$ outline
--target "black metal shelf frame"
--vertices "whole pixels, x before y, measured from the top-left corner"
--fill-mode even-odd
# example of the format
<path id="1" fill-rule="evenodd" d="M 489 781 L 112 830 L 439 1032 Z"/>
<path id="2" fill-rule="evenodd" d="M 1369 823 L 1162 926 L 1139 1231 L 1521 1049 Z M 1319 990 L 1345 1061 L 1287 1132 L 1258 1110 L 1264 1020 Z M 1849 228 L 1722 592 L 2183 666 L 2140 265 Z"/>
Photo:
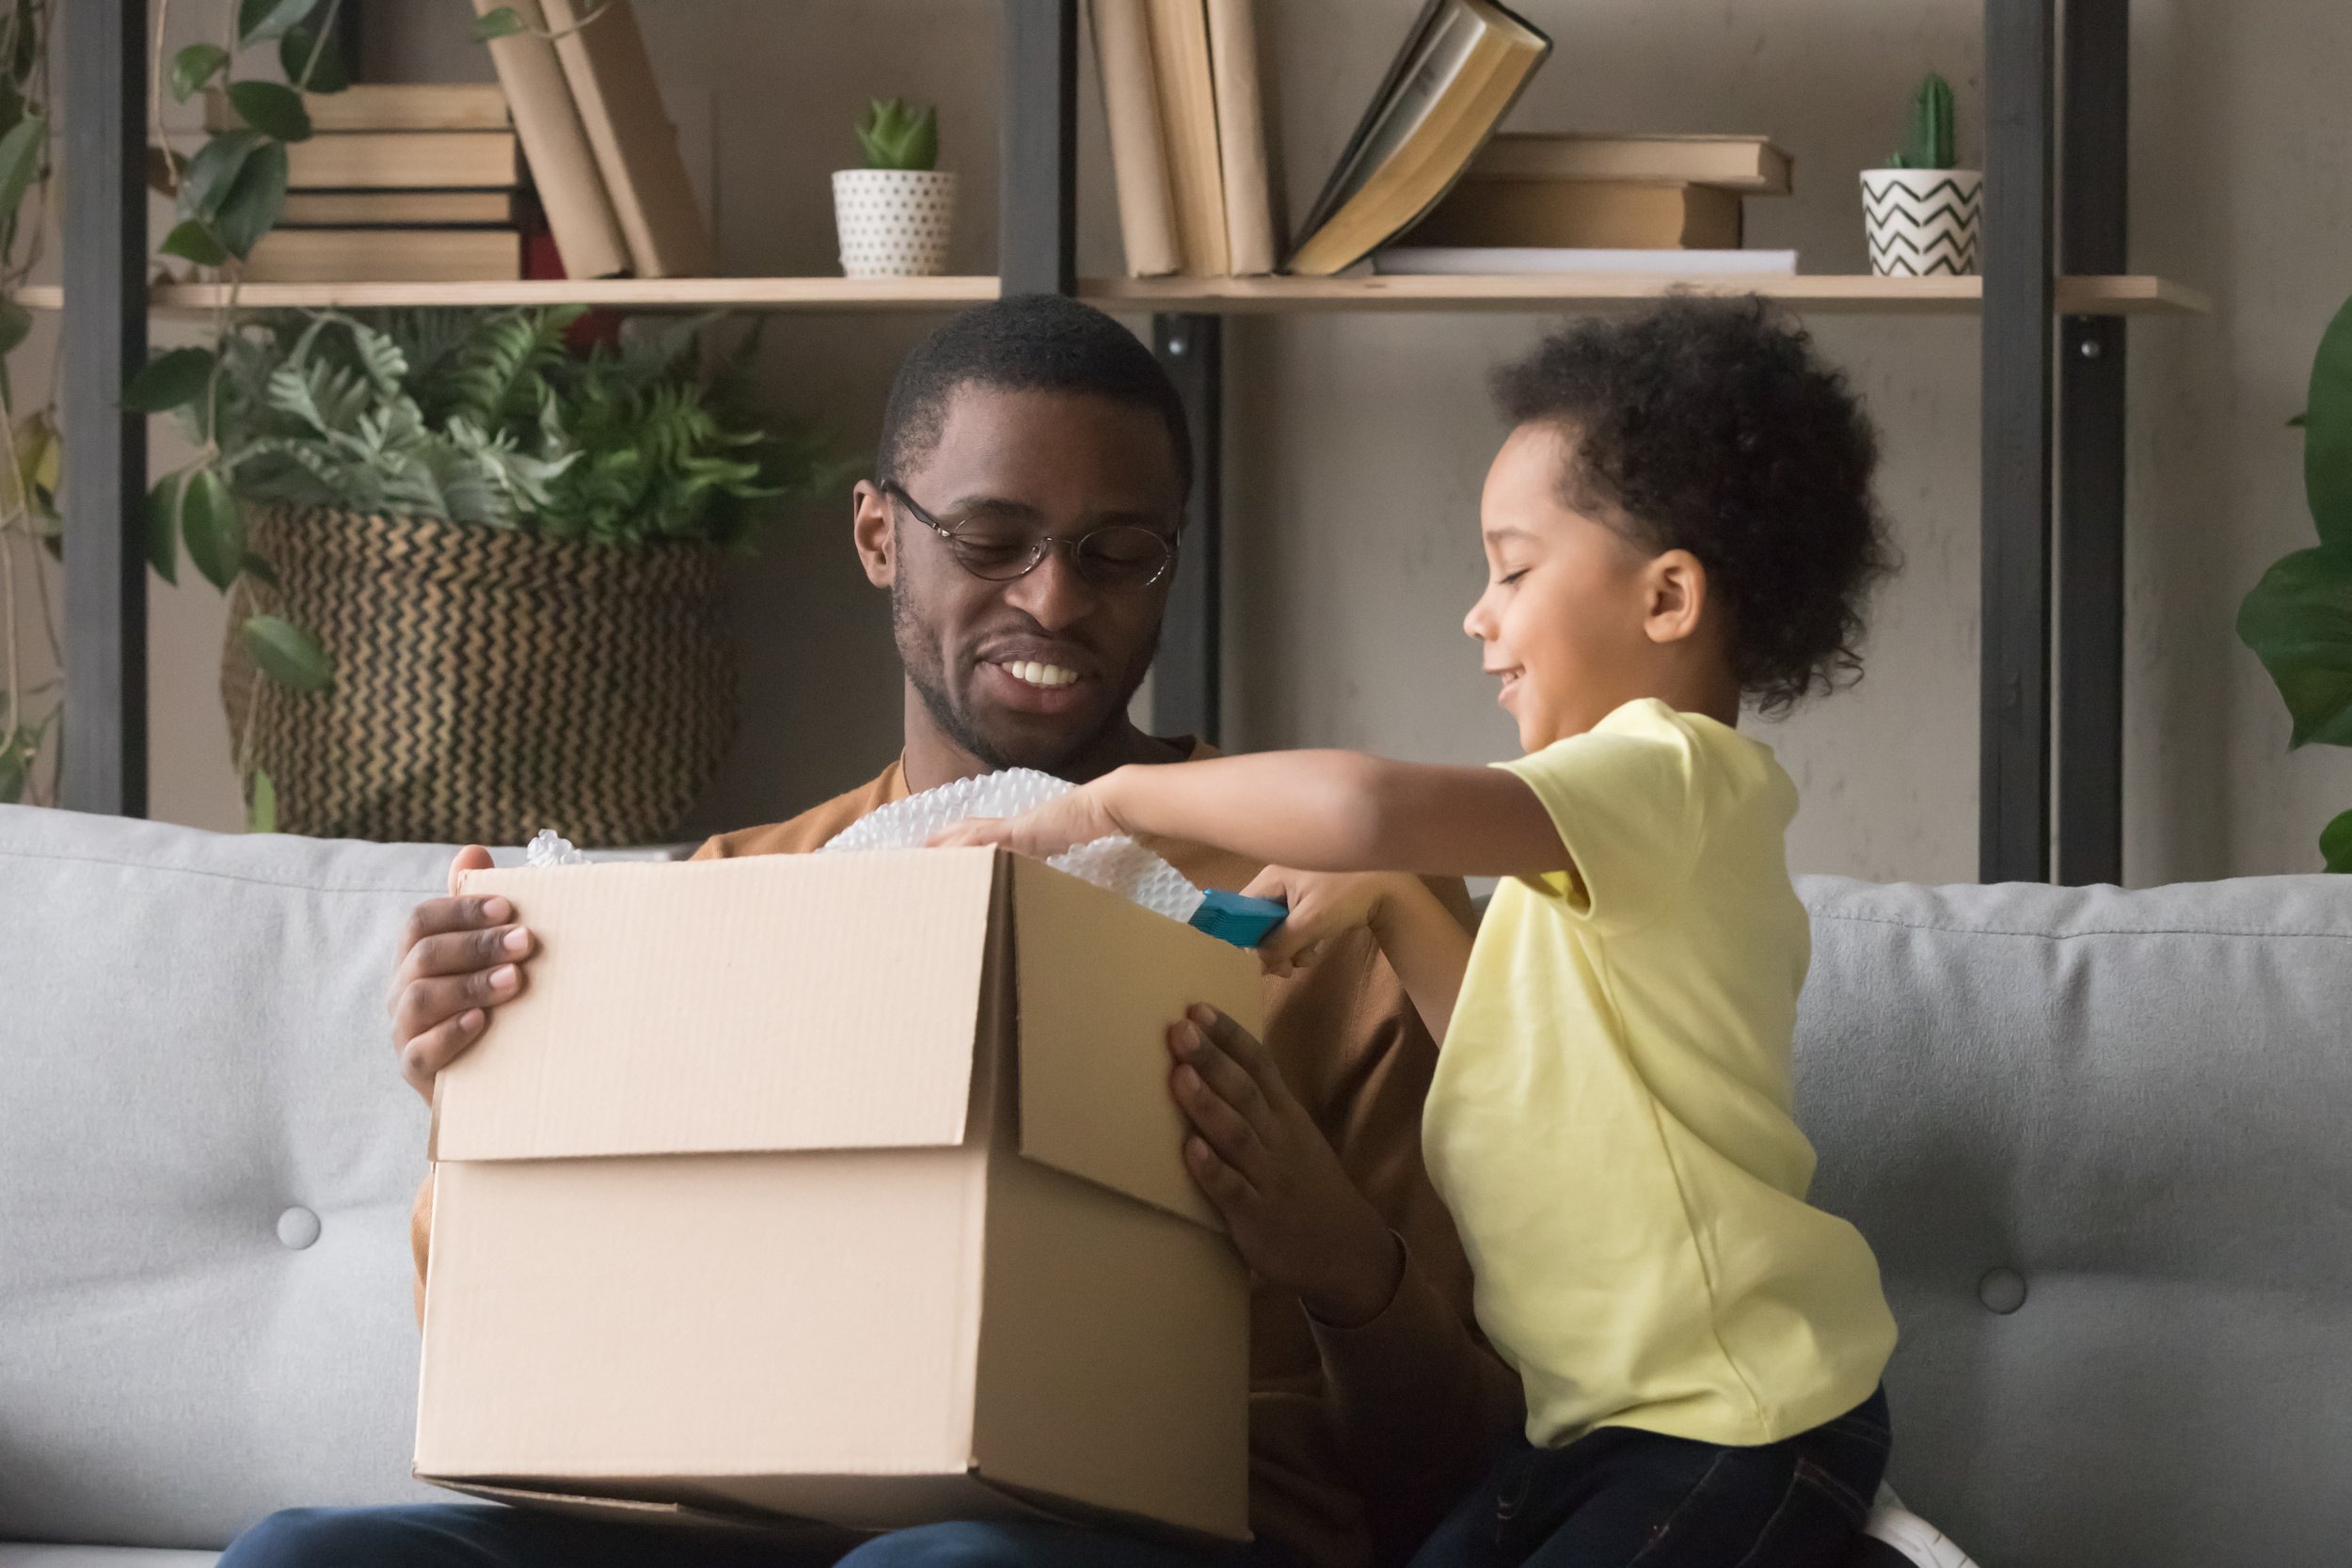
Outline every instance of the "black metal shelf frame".
<path id="1" fill-rule="evenodd" d="M 2049 879 L 2080 883 L 2122 879 L 2122 670 L 2125 337 L 2120 317 L 2054 317 L 2056 276 L 2125 271 L 2128 0 L 2061 1 L 2020 0 L 1983 0 L 1987 142 L 1982 350 L 1982 624 L 1979 871 L 1985 880 Z M 139 816 L 146 809 L 145 420 L 121 409 L 118 391 L 147 348 L 144 119 L 147 99 L 146 0 L 83 0 L 63 33 L 66 273 L 64 440 L 72 521 L 66 537 L 68 689 L 64 764 L 65 803 L 76 809 Z M 1075 293 L 1077 0 L 1004 0 L 999 272 L 1004 292 Z M 1223 324 L 1216 314 L 1155 315 L 1151 341 L 1182 391 L 1200 455 L 1185 541 L 1153 684 L 1155 728 L 1218 738 Z"/>

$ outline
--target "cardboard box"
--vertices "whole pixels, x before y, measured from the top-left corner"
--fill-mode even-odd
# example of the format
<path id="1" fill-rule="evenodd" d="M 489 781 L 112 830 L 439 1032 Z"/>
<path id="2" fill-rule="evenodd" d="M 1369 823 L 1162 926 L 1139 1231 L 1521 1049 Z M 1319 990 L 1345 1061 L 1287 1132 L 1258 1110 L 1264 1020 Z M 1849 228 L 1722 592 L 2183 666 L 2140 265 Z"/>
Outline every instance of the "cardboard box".
<path id="1" fill-rule="evenodd" d="M 1247 1538 L 1248 1285 L 1245 1271 L 1181 1164 L 1182 1120 L 1167 1095 L 1166 1027 L 1198 1001 L 1260 1027 L 1263 987 L 1255 958 L 1036 863 L 980 849 L 781 857 L 663 866 L 622 864 L 472 873 L 468 891 L 507 895 L 541 942 L 525 991 L 437 1086 L 437 1179 L 415 1464 L 419 1477 L 465 1491 L 594 1512 L 804 1518 L 866 1529 L 1030 1513 L 1143 1521 L 1229 1541 Z"/>

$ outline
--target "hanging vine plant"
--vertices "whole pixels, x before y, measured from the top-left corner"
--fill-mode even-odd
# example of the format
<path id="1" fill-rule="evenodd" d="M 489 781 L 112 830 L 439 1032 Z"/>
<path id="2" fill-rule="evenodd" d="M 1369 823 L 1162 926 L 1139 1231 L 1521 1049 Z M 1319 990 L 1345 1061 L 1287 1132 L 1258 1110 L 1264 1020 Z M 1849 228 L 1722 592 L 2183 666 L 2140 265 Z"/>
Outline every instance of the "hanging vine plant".
<path id="1" fill-rule="evenodd" d="M 230 484 L 219 428 L 223 369 L 232 342 L 244 264 L 282 214 L 289 183 L 289 147 L 313 135 L 303 95 L 340 92 L 349 85 L 349 73 L 333 40 L 342 0 L 238 0 L 222 40 L 186 44 L 162 68 L 161 56 L 170 11 L 166 0 L 156 17 L 157 92 L 150 163 L 152 179 L 175 199 L 177 220 L 158 247 L 160 254 L 217 271 L 225 287 L 213 313 L 211 344 L 165 350 L 134 375 L 124 392 L 124 406 L 147 414 L 181 412 L 199 448 L 192 462 L 156 481 L 147 501 L 149 556 L 155 572 L 175 583 L 182 552 L 204 578 L 225 593 L 244 574 L 267 578 L 269 568 L 247 550 L 245 518 Z M 276 616 L 257 615 L 241 628 L 255 663 L 271 678 L 301 690 L 323 690 L 332 684 L 332 666 L 313 636 Z M 161 130 L 161 93 L 167 89 L 182 103 L 216 90 L 237 123 L 211 132 L 194 155 L 183 159 Z M 258 55 L 274 58 L 284 80 L 244 74 Z"/>

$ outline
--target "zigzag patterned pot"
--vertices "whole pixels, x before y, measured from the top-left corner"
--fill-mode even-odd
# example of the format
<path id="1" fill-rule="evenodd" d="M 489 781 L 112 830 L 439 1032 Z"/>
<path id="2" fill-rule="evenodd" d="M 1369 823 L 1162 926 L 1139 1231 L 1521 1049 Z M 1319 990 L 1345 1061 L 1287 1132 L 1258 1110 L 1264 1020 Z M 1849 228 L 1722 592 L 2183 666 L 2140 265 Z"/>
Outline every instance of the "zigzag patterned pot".
<path id="1" fill-rule="evenodd" d="M 221 686 L 236 755 L 271 777 L 282 832 L 390 841 L 520 844 L 544 826 L 587 847 L 647 844 L 671 838 L 734 739 L 734 661 L 718 612 L 723 553 L 712 545 L 669 544 L 631 547 L 566 543 L 434 519 L 278 510 L 256 513 L 248 544 L 275 570 L 276 588 L 244 577 L 232 596 Z M 252 613 L 280 613 L 317 635 L 335 663 L 335 685 L 326 692 L 301 693 L 257 675 L 237 629 Z"/>
<path id="2" fill-rule="evenodd" d="M 1975 275 L 1979 270 L 1982 174 L 1975 170 L 1892 169 L 1863 170 L 1860 176 L 1872 272 L 1880 276 Z"/>

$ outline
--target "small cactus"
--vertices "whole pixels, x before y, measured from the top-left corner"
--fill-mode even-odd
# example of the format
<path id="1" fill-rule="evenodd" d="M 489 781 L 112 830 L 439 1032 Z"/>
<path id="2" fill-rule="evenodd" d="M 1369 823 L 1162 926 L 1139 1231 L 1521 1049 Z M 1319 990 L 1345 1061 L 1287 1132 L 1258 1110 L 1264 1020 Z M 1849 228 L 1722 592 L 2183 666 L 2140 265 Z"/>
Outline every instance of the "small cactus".
<path id="1" fill-rule="evenodd" d="M 1890 158 L 1889 167 L 1915 169 L 1950 169 L 1956 166 L 1955 109 L 1951 86 L 1938 73 L 1931 71 L 1922 80 L 1912 101 L 1909 130 L 1904 145 Z"/>
<path id="2" fill-rule="evenodd" d="M 936 166 L 938 152 L 936 109 L 929 105 L 916 106 L 899 99 L 872 101 L 867 114 L 855 129 L 864 148 L 868 167 L 877 169 L 929 170 Z"/>

